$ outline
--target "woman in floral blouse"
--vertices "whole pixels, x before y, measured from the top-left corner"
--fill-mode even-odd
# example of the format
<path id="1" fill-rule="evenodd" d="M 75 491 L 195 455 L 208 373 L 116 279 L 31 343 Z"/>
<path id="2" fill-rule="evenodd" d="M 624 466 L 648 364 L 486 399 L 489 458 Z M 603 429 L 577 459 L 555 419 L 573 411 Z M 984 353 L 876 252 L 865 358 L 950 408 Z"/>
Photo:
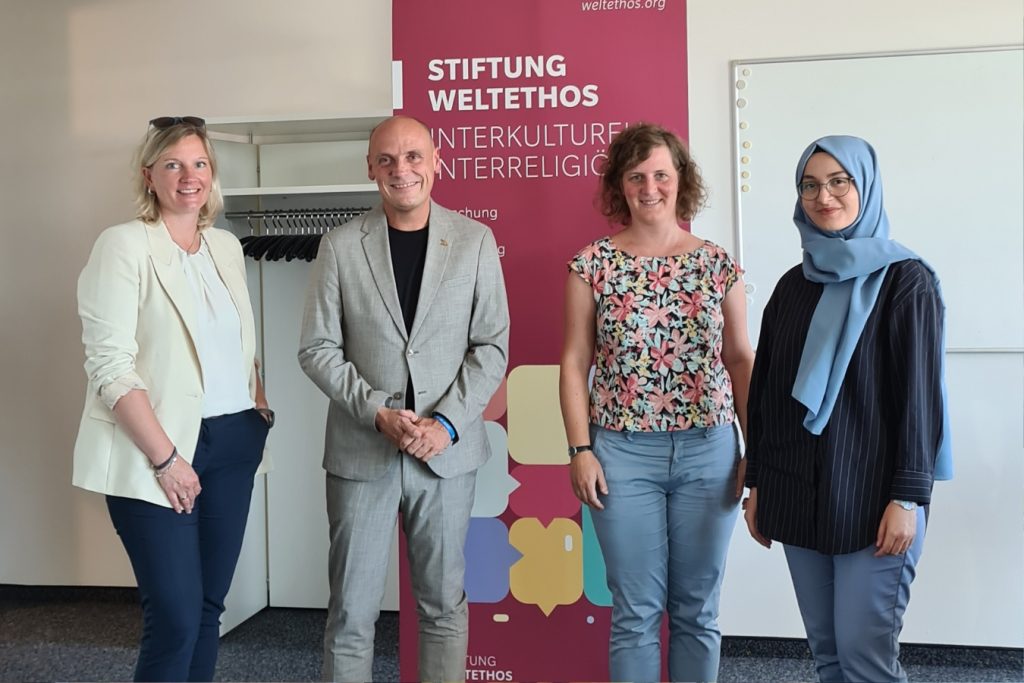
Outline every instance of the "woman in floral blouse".
<path id="1" fill-rule="evenodd" d="M 717 624 L 719 592 L 743 478 L 734 421 L 745 429 L 745 410 L 753 356 L 746 330 L 746 303 L 740 268 L 722 248 L 679 227 L 700 209 L 706 194 L 697 168 L 679 137 L 655 124 L 634 124 L 617 136 L 610 146 L 600 194 L 601 212 L 624 229 L 585 246 L 569 263 L 560 383 L 561 408 L 570 449 L 572 489 L 589 507 L 604 557 L 612 600 L 610 680 L 656 681 L 661 673 L 660 625 L 667 609 L 670 628 L 668 663 L 670 680 L 714 681 L 718 674 L 720 635 Z M 588 373 L 596 357 L 596 374 L 588 391 Z"/>

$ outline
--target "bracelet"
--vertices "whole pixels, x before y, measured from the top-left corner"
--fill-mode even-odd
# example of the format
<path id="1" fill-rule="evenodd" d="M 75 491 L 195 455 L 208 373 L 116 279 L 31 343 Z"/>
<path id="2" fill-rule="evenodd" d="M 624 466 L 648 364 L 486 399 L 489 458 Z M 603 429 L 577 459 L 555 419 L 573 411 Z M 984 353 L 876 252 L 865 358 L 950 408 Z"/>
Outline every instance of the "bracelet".
<path id="1" fill-rule="evenodd" d="M 177 449 L 173 447 L 171 455 L 162 463 L 153 467 L 156 478 L 159 478 L 169 470 L 179 456 Z"/>
<path id="2" fill-rule="evenodd" d="M 450 440 L 454 443 L 456 436 L 456 432 L 453 425 L 450 422 L 445 416 L 436 412 L 431 416 L 444 427 L 449 436 Z"/>
<path id="3" fill-rule="evenodd" d="M 165 461 L 158 465 L 152 465 L 153 469 L 157 471 L 161 471 L 169 467 L 177 456 L 178 454 L 176 446 L 172 446 L 172 452 Z"/>

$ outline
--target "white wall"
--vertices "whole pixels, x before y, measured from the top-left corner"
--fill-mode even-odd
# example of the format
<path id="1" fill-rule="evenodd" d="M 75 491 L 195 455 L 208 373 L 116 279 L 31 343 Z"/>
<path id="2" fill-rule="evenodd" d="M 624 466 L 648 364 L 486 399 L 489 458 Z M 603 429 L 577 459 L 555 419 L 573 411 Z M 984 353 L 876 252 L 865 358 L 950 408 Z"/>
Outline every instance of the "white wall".
<path id="1" fill-rule="evenodd" d="M 760 0 L 729 0 L 722 2 L 691 0 L 688 6 L 689 101 L 691 147 L 711 190 L 711 204 L 694 223 L 694 231 L 735 251 L 734 169 L 732 112 L 734 95 L 731 61 L 809 56 L 950 49 L 1006 45 L 1024 43 L 1024 4 L 1016 0 L 977 3 L 912 0 L 859 2 L 833 12 L 834 6 L 809 1 L 767 2 Z M 961 564 L 938 561 L 965 550 L 948 532 L 959 525 L 945 516 L 942 504 L 953 490 L 973 481 L 972 468 L 961 468 L 959 481 L 937 487 L 935 521 L 942 526 L 931 536 L 944 546 L 940 552 L 925 552 L 915 592 L 929 603 L 910 608 L 903 637 L 910 642 L 953 642 L 964 644 L 1020 646 L 1019 614 L 1024 605 L 1009 606 L 1003 613 L 979 615 L 936 596 L 948 595 L 964 574 Z M 741 519 L 734 534 L 722 598 L 721 627 L 729 635 L 760 635 L 802 637 L 803 630 L 780 546 L 767 551 L 752 543 Z M 1010 567 L 993 567 L 985 578 L 973 576 L 970 592 L 984 592 L 988 599 L 1020 602 L 1020 592 L 1009 572 L 1020 572 L 1020 556 Z M 1019 443 L 1021 425 L 1018 410 L 1017 425 L 1001 425 L 990 436 L 1005 450 L 1007 441 Z M 806 85 L 822 98 L 845 86 L 842 81 L 817 80 Z M 982 444 L 961 444 L 960 457 L 970 457 L 970 446 L 985 448 Z M 779 230 L 793 229 L 786 214 L 779 216 Z M 965 360 L 956 357 L 948 370 L 952 377 Z M 986 626 L 985 633 L 970 632 L 975 619 Z M 1019 367 L 1007 375 L 988 374 L 984 377 L 1020 377 Z M 969 421 L 971 412 L 961 405 L 957 416 Z M 989 541 L 1006 549 L 1004 540 L 992 537 Z M 1021 519 L 1008 525 L 1019 533 Z M 1019 385 L 1007 392 L 1019 398 Z M 1019 549 L 1019 537 L 1008 541 Z M 759 283 L 770 290 L 774 283 Z"/>
<path id="2" fill-rule="evenodd" d="M 356 113 L 390 107 L 390 3 L 386 0 L 295 0 L 279 5 L 238 0 L 158 2 L 63 0 L 0 0 L 0 119 L 4 157 L 0 165 L 0 345 L 0 463 L 0 583 L 111 585 L 131 584 L 131 575 L 100 498 L 70 488 L 70 456 L 85 386 L 74 293 L 76 276 L 98 231 L 130 216 L 127 162 L 152 115 L 195 114 L 218 117 L 264 114 Z M 696 221 L 695 232 L 733 248 L 729 60 L 999 45 L 1023 42 L 1024 8 L 1019 0 L 964 1 L 866 0 L 840 8 L 808 0 L 690 0 L 688 21 L 691 141 L 712 192 L 712 204 Z M 824 96 L 842 83 L 817 83 Z M 659 68 L 639 60 L 634 68 Z"/>
<path id="3" fill-rule="evenodd" d="M 0 321 L 0 529 L 0 583 L 37 584 L 129 585 L 133 580 L 123 551 L 113 532 L 101 497 L 71 489 L 71 453 L 85 390 L 80 326 L 75 309 L 75 282 L 96 236 L 103 227 L 131 218 L 128 161 L 152 116 L 194 114 L 210 117 L 303 113 L 354 113 L 391 108 L 390 3 L 382 0 L 290 0 L 286 3 L 256 3 L 238 0 L 160 2 L 63 0 L 0 0 L 0 121 L 3 156 L 0 167 Z"/>
<path id="4" fill-rule="evenodd" d="M 865 0 L 837 5 L 808 0 L 767 1 L 761 0 L 691 0 L 687 3 L 688 33 L 690 142 L 696 159 L 711 190 L 710 205 L 694 222 L 694 232 L 729 248 L 734 248 L 733 172 L 732 167 L 732 81 L 729 63 L 733 60 L 944 49 L 1021 44 L 1024 40 L 1024 4 L 1018 0 L 987 0 L 979 3 L 966 0 Z M 841 82 L 808 83 L 826 99 L 830 89 L 844 87 Z"/>

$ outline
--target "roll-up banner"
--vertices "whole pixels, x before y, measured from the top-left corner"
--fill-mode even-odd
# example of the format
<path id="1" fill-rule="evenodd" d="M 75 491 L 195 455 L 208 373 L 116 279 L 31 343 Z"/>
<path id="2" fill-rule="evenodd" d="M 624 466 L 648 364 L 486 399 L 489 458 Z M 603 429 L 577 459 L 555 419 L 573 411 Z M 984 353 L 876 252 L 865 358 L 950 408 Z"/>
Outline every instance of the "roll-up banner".
<path id="1" fill-rule="evenodd" d="M 507 377 L 485 413 L 493 456 L 478 472 L 476 497 L 466 547 L 466 591 L 471 614 L 466 681 L 607 680 L 610 600 L 601 553 L 588 516 L 571 492 L 558 399 L 558 366 L 562 336 L 562 308 L 568 261 L 581 247 L 613 231 L 594 205 L 604 154 L 611 139 L 629 123 L 651 120 L 688 137 L 685 0 L 516 0 L 510 3 L 475 0 L 392 0 L 395 110 L 426 122 L 442 159 L 432 196 L 441 204 L 492 227 L 499 247 L 511 311 L 510 359 Z M 409 582 L 403 542 L 401 557 L 400 667 L 402 680 L 417 680 L 417 610 Z"/>

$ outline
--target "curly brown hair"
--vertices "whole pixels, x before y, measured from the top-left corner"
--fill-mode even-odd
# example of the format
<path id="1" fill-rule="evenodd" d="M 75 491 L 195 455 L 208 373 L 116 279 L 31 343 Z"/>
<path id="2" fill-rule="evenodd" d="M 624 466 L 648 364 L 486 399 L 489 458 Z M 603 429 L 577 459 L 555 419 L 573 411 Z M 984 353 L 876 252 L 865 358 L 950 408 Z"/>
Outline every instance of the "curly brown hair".
<path id="1" fill-rule="evenodd" d="M 668 148 L 679 176 L 679 184 L 676 205 L 676 215 L 680 220 L 691 221 L 704 205 L 707 195 L 699 169 L 690 155 L 686 144 L 674 133 L 659 125 L 645 122 L 639 122 L 630 125 L 617 135 L 610 145 L 604 165 L 597 204 L 601 213 L 617 223 L 629 225 L 631 218 L 630 210 L 622 189 L 623 177 L 626 172 L 649 158 L 654 148 L 664 146 Z"/>

